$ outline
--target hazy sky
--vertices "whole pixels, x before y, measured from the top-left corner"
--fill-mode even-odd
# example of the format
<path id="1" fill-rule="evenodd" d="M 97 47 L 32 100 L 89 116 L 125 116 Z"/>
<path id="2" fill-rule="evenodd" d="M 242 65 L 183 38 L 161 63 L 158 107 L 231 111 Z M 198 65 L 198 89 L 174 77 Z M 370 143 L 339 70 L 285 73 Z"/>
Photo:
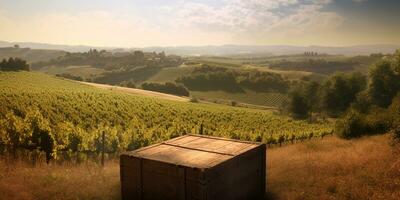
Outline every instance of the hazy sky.
<path id="1" fill-rule="evenodd" d="M 0 40 L 25 42 L 23 41 L 65 44 L 77 44 L 101 46 L 137 47 L 150 46 L 209 45 L 232 44 L 242 44 L 275 45 L 279 44 L 296 45 L 329 45 L 336 46 L 366 44 L 400 44 L 400 0 L 0 0 Z"/>

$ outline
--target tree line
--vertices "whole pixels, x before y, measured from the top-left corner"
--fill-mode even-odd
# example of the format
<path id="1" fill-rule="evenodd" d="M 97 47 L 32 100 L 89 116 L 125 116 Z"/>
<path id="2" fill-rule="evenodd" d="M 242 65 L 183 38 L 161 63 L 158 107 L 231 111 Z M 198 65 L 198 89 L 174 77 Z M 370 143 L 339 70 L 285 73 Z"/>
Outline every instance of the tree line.
<path id="1" fill-rule="evenodd" d="M 21 71 L 19 70 L 26 71 L 30 71 L 30 67 L 26 60 L 22 60 L 24 59 L 10 57 L 9 59 L 3 59 L 0 63 L 0 71 Z"/>
<path id="2" fill-rule="evenodd" d="M 338 61 L 328 61 L 324 59 L 307 59 L 303 60 L 295 61 L 286 60 L 282 60 L 269 63 L 269 65 L 271 68 L 283 70 L 292 70 L 313 72 L 318 73 L 329 74 L 338 71 L 349 71 L 354 70 L 355 65 L 356 66 L 360 64 L 359 63 L 352 60 Z"/>
<path id="3" fill-rule="evenodd" d="M 306 82 L 295 88 L 289 94 L 290 100 L 288 106 L 288 110 L 292 116 L 299 118 L 307 118 L 312 116 L 312 113 L 318 113 L 326 115 L 330 117 L 337 117 L 335 132 L 340 136 L 347 138 L 360 136 L 365 134 L 384 133 L 393 130 L 398 130 L 400 115 L 400 51 L 398 50 L 392 55 L 385 57 L 371 67 L 367 76 L 357 72 L 349 74 L 338 73 L 331 76 L 321 83 L 313 82 Z"/>
<path id="4" fill-rule="evenodd" d="M 280 75 L 275 73 L 266 72 L 262 72 L 255 70 L 239 70 L 229 69 L 227 68 L 204 65 L 200 67 L 196 67 L 191 74 L 187 75 L 181 77 L 176 80 L 177 83 L 181 83 L 191 90 L 204 91 L 211 91 L 220 90 L 230 92 L 243 92 L 243 89 L 247 89 L 259 92 L 276 92 L 285 93 L 289 87 L 289 82 Z"/>
<path id="5" fill-rule="evenodd" d="M 189 93 L 188 89 L 181 85 L 178 85 L 174 83 L 168 82 L 167 82 L 163 84 L 159 83 L 145 83 L 141 84 L 142 89 L 165 93 L 170 94 L 181 96 L 186 96 L 188 97 L 190 93 Z"/>
<path id="6" fill-rule="evenodd" d="M 39 69 L 46 66 L 57 66 L 61 67 L 75 65 L 81 66 L 85 65 L 89 65 L 95 67 L 102 68 L 109 71 L 118 70 L 128 70 L 140 66 L 163 67 L 170 67 L 179 66 L 182 62 L 182 58 L 178 56 L 170 55 L 166 56 L 164 52 L 157 53 L 155 52 L 145 52 L 137 50 L 132 52 L 109 52 L 105 50 L 100 50 L 92 49 L 87 52 L 81 52 L 73 53 L 67 52 L 65 55 L 49 61 L 41 62 L 37 62 L 32 64 L 32 69 Z"/>

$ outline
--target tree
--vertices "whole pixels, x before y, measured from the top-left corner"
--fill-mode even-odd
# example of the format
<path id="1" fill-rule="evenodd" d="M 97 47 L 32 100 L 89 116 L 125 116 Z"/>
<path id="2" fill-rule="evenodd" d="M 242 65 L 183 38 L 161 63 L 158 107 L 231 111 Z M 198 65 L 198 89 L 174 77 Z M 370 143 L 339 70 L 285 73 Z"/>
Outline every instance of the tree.
<path id="1" fill-rule="evenodd" d="M 335 126 L 335 134 L 340 137 L 343 138 L 350 139 L 348 138 L 358 137 L 365 133 L 366 130 L 364 120 L 363 118 L 364 116 L 358 112 L 354 110 L 350 109 L 344 116 L 336 121 Z"/>
<path id="2" fill-rule="evenodd" d="M 21 70 L 28 71 L 30 70 L 29 65 L 26 61 L 19 58 L 15 58 L 11 57 L 7 60 L 5 59 L 4 58 L 0 64 L 0 70 L 5 71 L 17 71 Z"/>
<path id="3" fill-rule="evenodd" d="M 7 65 L 7 60 L 5 59 L 3 59 L 1 63 L 0 61 L 0 71 L 6 71 Z"/>
<path id="4" fill-rule="evenodd" d="M 375 65 L 370 71 L 369 75 L 371 80 L 369 87 L 369 93 L 371 97 L 373 103 L 377 105 L 382 107 L 386 107 L 390 104 L 392 100 L 400 90 L 400 82 L 399 65 L 398 57 L 393 60 L 383 60 Z"/>
<path id="5" fill-rule="evenodd" d="M 364 75 L 357 73 L 347 74 L 339 73 L 334 75 L 324 82 L 321 88 L 321 106 L 323 110 L 327 112 L 328 115 L 333 116 L 337 116 L 346 111 L 353 101 L 354 102 L 358 93 L 365 89 L 366 85 L 366 78 Z"/>
<path id="6" fill-rule="evenodd" d="M 296 89 L 291 92 L 290 91 L 289 98 L 290 98 L 289 105 L 288 109 L 292 116 L 296 118 L 301 118 L 303 119 L 308 117 L 310 111 L 310 107 L 308 103 L 307 99 L 304 95 L 300 90 L 301 89 Z"/>
<path id="7" fill-rule="evenodd" d="M 314 111 L 315 112 L 319 110 L 319 96 L 320 84 L 314 81 L 310 82 L 307 82 L 304 89 L 304 95 L 307 100 L 310 111 Z"/>
<path id="8" fill-rule="evenodd" d="M 139 60 L 143 60 L 145 56 L 144 55 L 143 51 L 140 51 L 136 50 L 138 51 L 134 51 L 134 56 Z"/>
<path id="9" fill-rule="evenodd" d="M 176 85 L 175 83 L 167 82 L 165 84 L 155 83 L 148 83 L 146 82 L 141 85 L 142 89 L 160 92 L 165 93 L 172 94 L 180 96 L 189 96 L 190 93 L 189 92 L 184 86 L 180 85 Z"/>

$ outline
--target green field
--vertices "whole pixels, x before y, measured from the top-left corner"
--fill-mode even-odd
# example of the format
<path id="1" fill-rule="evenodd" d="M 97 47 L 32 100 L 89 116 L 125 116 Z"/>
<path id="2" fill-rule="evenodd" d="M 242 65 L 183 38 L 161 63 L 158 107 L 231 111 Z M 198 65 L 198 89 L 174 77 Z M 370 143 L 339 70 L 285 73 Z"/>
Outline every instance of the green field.
<path id="1" fill-rule="evenodd" d="M 42 72 L 53 75 L 60 74 L 69 74 L 75 76 L 79 76 L 83 78 L 84 79 L 99 75 L 105 72 L 106 72 L 106 70 L 89 66 L 77 66 L 59 67 L 51 66 L 49 67 L 44 67 L 39 70 L 41 72 Z"/>
<path id="2" fill-rule="evenodd" d="M 45 66 L 38 71 L 53 75 L 60 74 L 69 74 L 86 80 L 108 84 L 117 85 L 122 81 L 126 81 L 131 80 L 135 81 L 135 85 L 138 87 L 144 82 L 154 82 L 158 83 L 175 82 L 178 78 L 191 74 L 195 68 L 204 65 L 215 66 L 242 71 L 251 71 L 269 72 L 279 74 L 285 79 L 289 81 L 299 81 L 306 77 L 311 80 L 320 81 L 324 76 L 316 73 L 301 71 L 296 71 L 273 69 L 269 68 L 265 63 L 276 60 L 286 59 L 291 60 L 302 60 L 307 58 L 302 55 L 295 55 L 291 56 L 277 56 L 249 58 L 229 57 L 206 57 L 206 56 L 186 58 L 184 64 L 173 67 L 163 67 L 151 72 L 147 77 L 142 75 L 138 72 L 116 73 L 112 74 L 107 78 L 99 78 L 108 72 L 105 68 L 94 67 L 89 65 L 77 66 Z M 259 92 L 244 89 L 244 92 L 236 93 L 232 93 L 221 91 L 217 89 L 208 91 L 197 91 L 193 89 L 190 92 L 193 97 L 207 101 L 228 104 L 233 101 L 243 104 L 252 104 L 249 106 L 264 106 L 277 108 L 283 104 L 287 94 L 283 92 Z M 318 56 L 318 58 L 331 59 L 345 59 L 345 57 L 337 56 Z"/>
<path id="3" fill-rule="evenodd" d="M 198 103 L 179 102 L 139 96 L 116 91 L 101 89 L 39 73 L 25 72 L 2 72 L 0 76 L 0 132 L 2 143 L 6 143 L 7 133 L 12 132 L 21 136 L 21 145 L 30 138 L 23 135 L 33 132 L 21 130 L 32 130 L 38 125 L 32 122 L 40 122 L 39 128 L 47 131 L 51 136 L 60 149 L 70 149 L 78 151 L 95 151 L 99 148 L 99 140 L 101 132 L 106 131 L 107 151 L 116 151 L 136 148 L 188 133 L 198 133 L 200 123 L 204 126 L 204 134 L 247 140 L 277 143 L 295 139 L 305 139 L 330 134 L 332 130 L 332 125 L 328 123 L 316 124 L 310 124 L 304 121 L 296 121 L 290 118 L 275 115 L 268 111 Z"/>
<path id="4" fill-rule="evenodd" d="M 280 107 L 282 103 L 287 99 L 286 95 L 279 93 L 275 93 L 255 92 L 250 90 L 246 90 L 242 93 L 232 93 L 221 91 L 191 91 L 191 95 L 199 99 L 214 102 L 218 102 L 223 101 L 221 102 L 235 101 L 240 103 L 251 104 L 270 107 L 276 107 L 274 108 Z"/>
<path id="5" fill-rule="evenodd" d="M 256 92 L 246 89 L 244 93 L 232 93 L 221 91 L 191 91 L 192 96 L 207 101 L 216 102 L 225 101 L 223 102 L 234 101 L 247 104 L 253 104 L 259 106 L 278 107 L 283 103 L 280 101 L 285 99 L 286 95 L 277 93 Z M 106 70 L 87 66 L 79 66 L 57 67 L 51 66 L 53 67 L 45 67 L 40 70 L 42 72 L 53 75 L 67 73 L 75 76 L 79 76 L 85 79 L 89 79 L 95 76 L 101 75 Z M 171 67 L 163 68 L 154 75 L 145 81 L 148 82 L 158 82 L 156 83 L 174 82 L 179 77 L 190 74 L 196 66 L 201 66 L 199 65 L 182 65 L 178 67 Z M 252 69 L 256 70 L 276 72 L 291 80 L 296 80 L 313 73 L 305 72 L 270 70 L 264 67 L 258 67 L 246 65 L 239 68 L 245 70 Z"/>
<path id="6" fill-rule="evenodd" d="M 173 67 L 163 68 L 158 72 L 147 80 L 149 82 L 156 82 L 160 83 L 171 82 L 175 82 L 176 79 L 184 75 L 190 74 L 193 71 L 194 67 L 194 66 L 187 65 L 189 66 L 183 65 L 182 65 L 178 67 Z"/>
<path id="7" fill-rule="evenodd" d="M 280 70 L 276 69 L 272 69 L 268 67 L 262 67 L 254 65 L 243 65 L 242 67 L 243 69 L 252 70 L 256 70 L 266 72 L 276 73 L 289 80 L 299 80 L 304 77 L 313 75 L 315 73 L 310 72 L 300 71 Z"/>
<path id="8" fill-rule="evenodd" d="M 287 98 L 285 94 L 269 92 L 257 92 L 250 90 L 245 89 L 244 92 L 232 93 L 219 90 L 211 91 L 191 91 L 191 96 L 199 99 L 212 102 L 223 103 L 228 103 L 231 101 L 235 101 L 240 103 L 249 104 L 260 106 L 274 107 L 276 108 L 280 106 L 284 101 Z M 196 66 L 201 66 L 199 65 L 183 65 L 178 67 L 174 67 L 164 68 L 151 77 L 146 81 L 151 82 L 156 82 L 160 83 L 169 82 L 174 82 L 178 78 L 182 76 L 190 74 Z M 271 70 L 265 67 L 258 67 L 245 65 L 236 69 L 250 70 L 269 71 L 282 74 L 282 76 L 290 80 L 298 80 L 305 76 L 313 74 L 309 72 L 304 72 Z"/>

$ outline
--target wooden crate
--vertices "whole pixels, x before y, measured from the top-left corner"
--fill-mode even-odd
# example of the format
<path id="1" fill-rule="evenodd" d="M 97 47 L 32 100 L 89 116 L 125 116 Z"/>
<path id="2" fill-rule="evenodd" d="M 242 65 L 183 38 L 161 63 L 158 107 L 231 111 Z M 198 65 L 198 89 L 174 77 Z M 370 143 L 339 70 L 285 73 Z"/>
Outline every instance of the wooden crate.
<path id="1" fill-rule="evenodd" d="M 199 135 L 186 135 L 158 144 L 142 148 L 131 152 L 123 153 L 120 158 L 120 171 L 122 199 L 127 200 L 211 200 L 261 199 L 264 197 L 266 185 L 266 145 L 258 143 L 233 140 Z"/>

